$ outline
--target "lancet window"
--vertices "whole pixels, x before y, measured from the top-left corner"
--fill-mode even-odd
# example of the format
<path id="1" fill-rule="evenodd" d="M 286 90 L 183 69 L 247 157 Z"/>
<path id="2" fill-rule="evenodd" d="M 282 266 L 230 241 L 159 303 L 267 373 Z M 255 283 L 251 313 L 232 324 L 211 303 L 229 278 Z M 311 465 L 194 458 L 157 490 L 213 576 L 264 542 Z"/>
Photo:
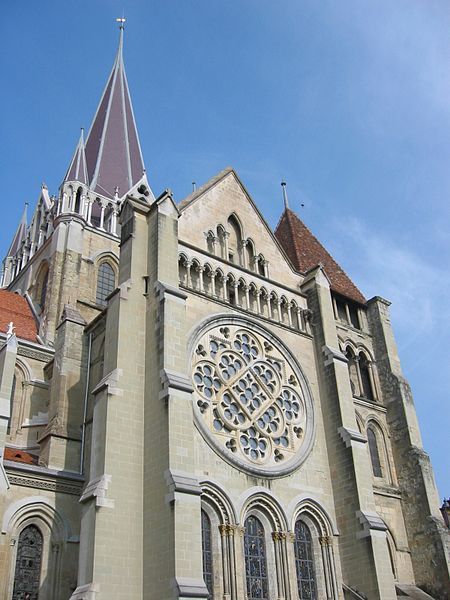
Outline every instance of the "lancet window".
<path id="1" fill-rule="evenodd" d="M 383 477 L 377 438 L 376 434 L 372 427 L 367 428 L 367 437 L 370 455 L 372 467 L 373 475 L 376 477 Z"/>
<path id="2" fill-rule="evenodd" d="M 245 522 L 244 548 L 245 562 L 246 584 L 247 596 L 248 600 L 268 600 L 269 598 L 266 550 L 265 541 L 265 535 L 263 526 L 257 517 L 250 515 Z"/>
<path id="3" fill-rule="evenodd" d="M 297 520 L 295 527 L 295 540 L 294 544 L 297 580 L 298 592 L 300 600 L 317 600 L 317 587 L 314 563 L 314 557 L 312 539 L 311 533 L 309 528 L 302 520 Z"/>
<path id="4" fill-rule="evenodd" d="M 203 578 L 209 593 L 208 599 L 212 600 L 214 596 L 213 591 L 213 562 L 212 539 L 211 522 L 209 517 L 203 509 L 201 513 L 202 541 L 202 550 L 203 572 Z"/>
<path id="5" fill-rule="evenodd" d="M 25 598 L 32 600 L 37 600 L 39 593 L 43 543 L 43 536 L 39 529 L 34 525 L 28 525 L 20 534 L 17 546 L 17 552 L 12 600 L 22 600 Z"/>
<path id="6" fill-rule="evenodd" d="M 96 303 L 103 306 L 107 305 L 106 298 L 115 290 L 115 274 L 113 269 L 108 262 L 102 262 L 98 269 L 97 284 L 96 299 Z"/>

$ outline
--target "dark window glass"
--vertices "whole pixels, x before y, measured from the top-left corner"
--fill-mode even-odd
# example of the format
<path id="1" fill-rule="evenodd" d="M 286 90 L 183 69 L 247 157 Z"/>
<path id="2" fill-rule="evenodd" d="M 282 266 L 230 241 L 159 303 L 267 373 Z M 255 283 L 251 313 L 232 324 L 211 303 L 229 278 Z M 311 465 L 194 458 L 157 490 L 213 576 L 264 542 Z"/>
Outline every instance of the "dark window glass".
<path id="1" fill-rule="evenodd" d="M 42 311 L 44 309 L 47 292 L 48 282 L 48 277 L 49 273 L 47 268 L 43 278 L 42 283 L 40 298 L 40 305 Z"/>
<path id="2" fill-rule="evenodd" d="M 358 311 L 357 307 L 355 305 L 349 304 L 349 308 L 350 320 L 352 326 L 358 329 L 360 329 L 360 325 Z"/>
<path id="3" fill-rule="evenodd" d="M 336 297 L 336 301 L 337 315 L 338 319 L 345 323 L 347 323 L 348 322 L 346 308 L 345 302 L 337 298 Z"/>
<path id="4" fill-rule="evenodd" d="M 373 474 L 376 477 L 383 477 L 382 471 L 379 454 L 378 446 L 375 432 L 370 428 L 367 431 L 367 436 L 372 466 Z"/>
<path id="5" fill-rule="evenodd" d="M 255 516 L 249 516 L 245 522 L 244 551 L 245 558 L 246 580 L 247 596 L 248 600 L 268 600 L 269 596 L 268 587 L 267 566 L 264 529 L 260 521 Z"/>
<path id="6" fill-rule="evenodd" d="M 295 552 L 296 568 L 298 592 L 300 600 L 317 600 L 317 594 L 313 551 L 311 535 L 310 531 L 306 524 L 299 520 L 295 526 Z"/>
<path id="7" fill-rule="evenodd" d="M 21 532 L 18 542 L 14 582 L 14 584 L 12 600 L 24 600 L 29 593 L 29 600 L 38 600 L 40 581 L 43 541 L 42 535 L 38 528 L 34 525 L 30 525 Z"/>
<path id="8" fill-rule="evenodd" d="M 109 294 L 115 289 L 115 276 L 114 271 L 109 263 L 102 263 L 98 269 L 97 286 L 96 299 L 96 303 L 104 306 L 107 304 L 106 299 Z"/>
<path id="9" fill-rule="evenodd" d="M 369 372 L 369 367 L 367 359 L 365 355 L 361 353 L 359 356 L 359 364 L 361 377 L 362 387 L 362 396 L 370 400 L 373 400 L 373 396 L 372 389 Z"/>
<path id="10" fill-rule="evenodd" d="M 203 577 L 209 593 L 208 599 L 213 599 L 213 564 L 212 547 L 211 526 L 211 522 L 208 516 L 203 509 L 201 512 L 202 538 L 202 546 L 203 568 Z"/>

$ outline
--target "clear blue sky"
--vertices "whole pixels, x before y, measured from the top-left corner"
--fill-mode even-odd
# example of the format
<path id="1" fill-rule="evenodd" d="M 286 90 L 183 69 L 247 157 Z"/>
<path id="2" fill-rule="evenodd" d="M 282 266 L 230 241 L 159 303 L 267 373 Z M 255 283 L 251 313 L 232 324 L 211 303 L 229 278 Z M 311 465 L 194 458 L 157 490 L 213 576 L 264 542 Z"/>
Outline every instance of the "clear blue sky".
<path id="1" fill-rule="evenodd" d="M 126 12 L 125 62 L 148 175 L 155 194 L 170 186 L 178 201 L 190 192 L 192 180 L 200 184 L 229 164 L 235 168 L 270 224 L 274 227 L 282 210 L 280 180 L 286 177 L 291 204 L 369 298 L 377 294 L 392 300 L 392 315 L 404 371 L 412 386 L 426 450 L 431 454 L 441 495 L 450 495 L 448 459 L 449 425 L 450 251 L 450 5 L 448 1 L 388 0 L 275 0 L 88 0 L 42 1 L 38 3 L 9 2 L 2 5 L 1 67 L 1 193 L 0 254 L 4 255 L 25 201 L 35 204 L 42 180 L 56 193 L 78 138 L 80 125 L 88 129 L 113 61 L 118 39 L 115 18 Z"/>

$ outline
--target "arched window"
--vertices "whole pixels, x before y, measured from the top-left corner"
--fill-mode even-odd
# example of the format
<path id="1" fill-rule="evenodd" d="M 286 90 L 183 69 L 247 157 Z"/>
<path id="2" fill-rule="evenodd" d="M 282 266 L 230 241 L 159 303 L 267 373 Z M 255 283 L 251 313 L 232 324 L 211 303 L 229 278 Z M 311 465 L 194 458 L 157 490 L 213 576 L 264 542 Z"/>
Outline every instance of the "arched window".
<path id="1" fill-rule="evenodd" d="M 254 261 L 255 249 L 252 240 L 248 239 L 245 247 L 246 259 L 246 265 L 248 269 L 253 269 L 254 267 Z"/>
<path id="2" fill-rule="evenodd" d="M 107 296 L 112 293 L 115 288 L 115 274 L 113 269 L 109 263 L 105 262 L 100 265 L 98 269 L 97 284 L 96 299 L 96 303 L 105 307 L 107 303 L 106 300 Z"/>
<path id="3" fill-rule="evenodd" d="M 226 257 L 230 262 L 241 264 L 240 255 L 242 247 L 242 239 L 241 228 L 239 223 L 235 215 L 230 215 L 227 221 L 229 235 L 228 250 L 228 257 Z"/>
<path id="4" fill-rule="evenodd" d="M 369 371 L 369 364 L 367 358 L 364 353 L 361 352 L 359 355 L 359 365 L 361 377 L 362 387 L 362 396 L 367 399 L 373 400 L 373 393 L 372 388 Z"/>
<path id="5" fill-rule="evenodd" d="M 23 600 L 28 592 L 30 600 L 37 600 L 39 595 L 43 542 L 43 537 L 39 529 L 34 525 L 28 525 L 20 534 L 17 546 L 17 551 L 13 593 L 12 600 Z"/>
<path id="6" fill-rule="evenodd" d="M 264 529 L 260 521 L 254 516 L 249 516 L 245 522 L 244 548 L 247 596 L 247 600 L 269 600 L 267 564 Z"/>
<path id="7" fill-rule="evenodd" d="M 79 214 L 81 213 L 81 203 L 82 189 L 83 188 L 79 187 L 76 194 L 75 204 L 74 211 L 75 212 Z"/>
<path id="8" fill-rule="evenodd" d="M 310 529 L 303 521 L 297 520 L 295 527 L 295 540 L 294 545 L 296 568 L 298 592 L 300 600 L 317 600 L 317 587 L 314 563 L 313 547 Z"/>
<path id="9" fill-rule="evenodd" d="M 208 599 L 213 599 L 213 556 L 212 547 L 211 526 L 211 522 L 209 517 L 202 508 L 201 513 L 202 541 L 202 552 L 203 574 L 203 578 L 209 593 Z"/>
<path id="10" fill-rule="evenodd" d="M 376 433 L 370 426 L 367 430 L 367 436 L 370 455 L 372 466 L 373 475 L 376 477 L 383 477 L 378 446 Z"/>

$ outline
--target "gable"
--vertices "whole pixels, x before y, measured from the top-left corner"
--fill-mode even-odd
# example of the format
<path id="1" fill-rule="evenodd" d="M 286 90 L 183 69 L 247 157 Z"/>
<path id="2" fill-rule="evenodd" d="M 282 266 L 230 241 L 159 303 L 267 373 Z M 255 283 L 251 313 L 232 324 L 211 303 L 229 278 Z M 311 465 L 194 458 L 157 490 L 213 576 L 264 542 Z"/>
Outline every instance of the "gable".
<path id="1" fill-rule="evenodd" d="M 253 254 L 257 256 L 261 255 L 269 264 L 269 278 L 274 278 L 287 285 L 295 285 L 298 281 L 298 275 L 294 271 L 278 241 L 236 174 L 232 169 L 228 168 L 212 179 L 206 184 L 180 203 L 179 238 L 181 243 L 186 243 L 208 252 L 208 235 L 218 237 L 222 229 L 228 232 L 231 251 L 230 261 L 234 263 L 234 253 L 239 252 L 236 241 L 236 230 L 240 230 L 240 237 L 243 241 L 248 240 Z"/>

